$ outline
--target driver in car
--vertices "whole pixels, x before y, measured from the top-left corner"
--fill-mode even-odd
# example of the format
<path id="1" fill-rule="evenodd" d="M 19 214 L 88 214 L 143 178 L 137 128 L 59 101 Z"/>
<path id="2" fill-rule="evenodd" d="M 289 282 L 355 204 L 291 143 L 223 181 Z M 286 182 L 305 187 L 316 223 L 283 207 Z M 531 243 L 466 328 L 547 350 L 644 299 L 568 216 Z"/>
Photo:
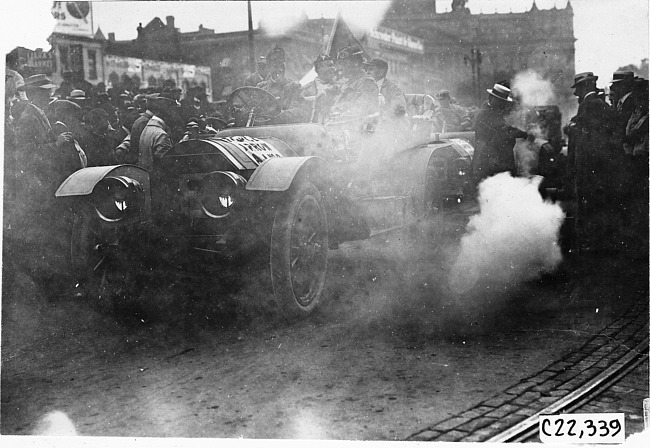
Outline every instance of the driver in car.
<path id="1" fill-rule="evenodd" d="M 285 74 L 286 70 L 286 66 L 284 60 L 284 53 L 275 52 L 282 55 L 275 57 L 271 52 L 267 58 L 267 63 L 269 74 L 267 79 L 256 86 L 272 94 L 278 101 L 281 110 L 280 114 L 271 120 L 271 124 L 281 124 L 300 123 L 308 121 L 307 110 L 307 105 L 301 93 L 301 87 L 298 82 L 288 79 Z"/>

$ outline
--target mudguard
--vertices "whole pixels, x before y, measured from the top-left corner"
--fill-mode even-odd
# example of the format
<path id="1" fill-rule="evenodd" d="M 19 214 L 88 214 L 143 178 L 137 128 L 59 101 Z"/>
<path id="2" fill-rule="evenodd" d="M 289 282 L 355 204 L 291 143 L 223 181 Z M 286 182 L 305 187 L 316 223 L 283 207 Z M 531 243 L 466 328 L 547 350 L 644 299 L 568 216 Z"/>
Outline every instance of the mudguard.
<path id="1" fill-rule="evenodd" d="M 273 191 L 280 192 L 288 190 L 298 173 L 313 169 L 322 169 L 320 173 L 324 173 L 323 160 L 317 157 L 281 157 L 268 159 L 263 162 L 259 166 L 251 176 L 246 186 L 246 190 L 257 191 Z"/>
<path id="2" fill-rule="evenodd" d="M 96 185 L 103 179 L 110 176 L 126 176 L 136 181 L 140 184 L 144 191 L 145 198 L 144 209 L 145 216 L 150 216 L 151 208 L 150 180 L 148 171 L 140 167 L 132 165 L 115 165 L 113 166 L 103 166 L 83 168 L 73 173 L 60 185 L 55 194 L 57 198 L 81 198 L 91 195 Z"/>

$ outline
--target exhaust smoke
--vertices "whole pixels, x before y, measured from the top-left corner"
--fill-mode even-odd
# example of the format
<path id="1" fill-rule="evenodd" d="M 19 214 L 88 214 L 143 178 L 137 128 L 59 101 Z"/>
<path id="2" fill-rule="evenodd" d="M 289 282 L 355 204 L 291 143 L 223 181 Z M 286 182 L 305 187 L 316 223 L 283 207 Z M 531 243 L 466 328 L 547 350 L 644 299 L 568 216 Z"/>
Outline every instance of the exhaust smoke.
<path id="1" fill-rule="evenodd" d="M 559 232 L 564 216 L 560 206 L 543 200 L 538 190 L 541 177 L 525 178 L 514 178 L 508 173 L 501 173 L 483 181 L 479 186 L 480 213 L 471 218 L 468 225 L 468 234 L 462 238 L 459 255 L 453 264 L 448 281 L 451 290 L 458 295 L 468 292 L 482 279 L 502 283 L 516 284 L 536 278 L 542 274 L 552 272 L 562 260 L 561 250 L 558 241 Z"/>

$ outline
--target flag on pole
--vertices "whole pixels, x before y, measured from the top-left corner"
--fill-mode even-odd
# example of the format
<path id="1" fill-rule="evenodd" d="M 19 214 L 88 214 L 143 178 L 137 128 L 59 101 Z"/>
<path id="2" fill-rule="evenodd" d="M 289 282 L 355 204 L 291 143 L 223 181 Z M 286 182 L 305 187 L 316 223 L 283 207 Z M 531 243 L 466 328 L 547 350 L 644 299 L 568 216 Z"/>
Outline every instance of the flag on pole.
<path id="1" fill-rule="evenodd" d="M 357 38 L 356 38 L 343 19 L 339 10 L 336 17 L 331 31 L 322 51 L 332 58 L 335 58 L 340 50 L 348 46 L 357 46 L 366 52 Z M 313 67 L 300 81 L 301 86 L 307 85 L 315 79 L 317 75 Z"/>
<path id="2" fill-rule="evenodd" d="M 335 58 L 340 50 L 348 46 L 359 46 L 363 51 L 363 47 L 359 41 L 354 35 L 341 16 L 340 10 L 339 11 L 334 22 L 331 33 L 325 47 L 324 52 L 326 54 L 333 58 Z"/>

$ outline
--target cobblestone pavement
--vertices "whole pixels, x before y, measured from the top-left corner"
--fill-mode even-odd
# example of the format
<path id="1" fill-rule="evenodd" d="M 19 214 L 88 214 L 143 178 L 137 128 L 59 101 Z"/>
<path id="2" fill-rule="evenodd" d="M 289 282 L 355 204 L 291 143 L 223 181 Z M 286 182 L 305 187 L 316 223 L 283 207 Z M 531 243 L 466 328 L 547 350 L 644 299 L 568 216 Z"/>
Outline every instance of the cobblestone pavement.
<path id="1" fill-rule="evenodd" d="M 648 305 L 640 300 L 628 310 L 623 317 L 614 322 L 576 351 L 549 365 L 536 375 L 523 379 L 519 383 L 463 412 L 436 423 L 411 435 L 408 440 L 421 441 L 484 442 L 554 403 L 589 381 L 614 364 L 648 337 Z M 629 375 L 598 398 L 575 412 L 624 412 L 626 416 L 626 436 L 643 430 L 643 398 L 648 397 L 648 359 Z M 640 297 L 647 299 L 647 292 Z"/>

